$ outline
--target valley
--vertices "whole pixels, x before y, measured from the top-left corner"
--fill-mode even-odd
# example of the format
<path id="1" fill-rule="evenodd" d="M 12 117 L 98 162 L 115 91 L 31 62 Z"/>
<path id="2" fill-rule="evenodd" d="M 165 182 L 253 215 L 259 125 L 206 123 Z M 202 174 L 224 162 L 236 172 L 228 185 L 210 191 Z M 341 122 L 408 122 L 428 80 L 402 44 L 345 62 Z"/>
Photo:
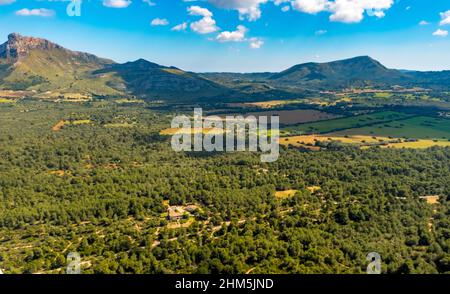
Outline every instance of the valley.
<path id="1" fill-rule="evenodd" d="M 68 50 L 47 40 L 11 34 L 0 50 L 0 256 L 0 269 L 6 273 L 65 273 L 67 252 L 80 253 L 82 273 L 91 274 L 133 273 L 138 274 L 265 274 L 366 273 L 366 252 L 378 251 L 383 258 L 382 271 L 389 274 L 418 273 L 448 273 L 450 269 L 449 219 L 450 205 L 450 94 L 446 81 L 449 72 L 406 72 L 387 68 L 368 56 L 327 63 L 300 64 L 279 73 L 194 73 L 140 59 L 122 64 L 88 54 Z M 175 152 L 170 145 L 171 136 L 177 131 L 171 125 L 172 118 L 181 114 L 189 116 L 196 107 L 202 108 L 205 115 L 280 116 L 280 158 L 272 163 L 260 162 L 260 152 Z"/>

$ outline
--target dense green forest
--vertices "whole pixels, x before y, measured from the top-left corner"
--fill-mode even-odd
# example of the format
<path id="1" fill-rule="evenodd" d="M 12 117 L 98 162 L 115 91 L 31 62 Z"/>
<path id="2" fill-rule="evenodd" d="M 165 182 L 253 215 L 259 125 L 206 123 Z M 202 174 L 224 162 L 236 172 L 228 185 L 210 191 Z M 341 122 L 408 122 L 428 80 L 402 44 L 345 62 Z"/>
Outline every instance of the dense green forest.
<path id="1" fill-rule="evenodd" d="M 246 152 L 209 154 L 195 153 L 175 153 L 170 147 L 170 138 L 159 135 L 159 131 L 169 126 L 172 114 L 168 112 L 159 112 L 140 106 L 129 106 L 100 101 L 80 104 L 23 101 L 19 103 L 0 105 L 0 268 L 6 273 L 65 273 L 67 253 L 80 252 L 83 273 L 365 273 L 367 265 L 366 255 L 373 251 L 381 253 L 383 273 L 450 273 L 450 149 L 436 147 L 422 150 L 373 148 L 365 150 L 342 146 L 329 150 L 311 152 L 283 147 L 278 161 L 268 164 L 260 162 L 259 154 Z M 167 203 L 174 205 L 194 204 L 198 207 L 179 229 L 172 227 L 165 214 Z M 296 190 L 295 196 L 275 198 L 275 191 Z M 440 195 L 438 204 L 429 204 L 419 196 Z M 66 122 L 61 129 L 52 129 L 61 119 Z M 312 186 L 321 187 L 318 191 L 308 190 Z"/>

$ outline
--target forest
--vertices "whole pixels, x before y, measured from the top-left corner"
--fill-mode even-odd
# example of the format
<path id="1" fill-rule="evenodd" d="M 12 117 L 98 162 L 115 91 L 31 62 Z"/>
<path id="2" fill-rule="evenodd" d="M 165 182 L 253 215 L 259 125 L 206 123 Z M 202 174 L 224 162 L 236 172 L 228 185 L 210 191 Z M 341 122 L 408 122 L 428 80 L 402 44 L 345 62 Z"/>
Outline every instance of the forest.
<path id="1" fill-rule="evenodd" d="M 370 252 L 378 252 L 382 257 L 382 273 L 450 273 L 450 147 L 435 147 L 424 149 L 362 149 L 339 144 L 315 152 L 282 145 L 278 162 L 260 163 L 260 154 L 248 152 L 222 153 L 174 152 L 170 147 L 170 138 L 160 135 L 160 131 L 168 127 L 174 112 L 135 105 L 123 105 L 101 100 L 82 103 L 59 103 L 25 100 L 19 103 L 0 105 L 0 269 L 6 273 L 65 273 L 68 252 L 79 252 L 83 273 L 364 273 L 367 266 L 366 256 Z M 195 209 L 175 222 L 166 216 L 168 207 L 194 205 Z M 439 201 L 432 203 L 425 201 L 429 195 L 439 195 Z M 276 191 L 294 191 L 285 197 L 276 197 Z"/>

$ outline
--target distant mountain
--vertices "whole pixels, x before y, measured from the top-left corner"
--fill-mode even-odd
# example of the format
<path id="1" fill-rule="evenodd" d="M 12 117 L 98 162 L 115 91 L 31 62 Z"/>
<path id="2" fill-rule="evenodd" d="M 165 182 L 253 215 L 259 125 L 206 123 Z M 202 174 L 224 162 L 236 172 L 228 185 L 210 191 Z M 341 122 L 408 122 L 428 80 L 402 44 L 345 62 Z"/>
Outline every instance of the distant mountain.
<path id="1" fill-rule="evenodd" d="M 164 66 L 142 59 L 122 64 L 87 53 L 72 51 L 44 39 L 23 36 L 13 33 L 8 36 L 8 40 L 0 46 L 0 89 L 21 90 L 32 90 L 36 93 L 52 97 L 68 94 L 109 97 L 134 96 L 151 100 L 165 100 L 177 102 L 188 102 L 197 101 L 220 102 L 300 98 L 320 90 L 337 90 L 350 87 L 354 88 L 372 86 L 383 88 L 395 86 L 432 88 L 450 90 L 450 71 L 436 72 L 424 72 L 389 69 L 377 61 L 367 56 L 362 56 L 349 59 L 324 63 L 309 63 L 299 64 L 278 73 L 199 73 L 187 72 L 175 67 Z"/>
<path id="2" fill-rule="evenodd" d="M 94 72 L 95 75 L 103 75 L 107 74 L 123 82 L 120 83 L 110 82 L 108 85 L 118 90 L 124 90 L 133 95 L 144 98 L 153 99 L 178 100 L 193 99 L 206 99 L 212 97 L 218 97 L 222 95 L 232 94 L 233 91 L 224 86 L 202 77 L 194 73 L 184 71 L 175 67 L 168 67 L 156 64 L 143 59 L 140 59 L 133 62 L 129 62 L 122 64 L 112 64 Z"/>
<path id="3" fill-rule="evenodd" d="M 330 88 L 356 86 L 367 86 L 379 84 L 391 84 L 400 82 L 408 77 L 398 70 L 388 69 L 377 61 L 367 56 L 362 56 L 344 60 L 325 63 L 311 63 L 299 64 L 279 73 L 273 75 L 268 79 L 279 84 L 294 86 L 312 86 L 322 88 Z"/>
<path id="4" fill-rule="evenodd" d="M 4 44 L 0 45 L 0 87 L 5 89 L 24 90 L 35 90 L 39 92 L 52 91 L 63 93 L 69 92 L 103 94 L 116 94 L 116 91 L 106 86 L 101 80 L 95 79 L 90 73 L 107 65 L 113 63 L 111 60 L 103 59 L 91 54 L 72 51 L 64 48 L 47 40 L 38 38 L 26 37 L 13 33 L 8 36 L 8 40 Z"/>
<path id="5" fill-rule="evenodd" d="M 355 88 L 373 86 L 382 88 L 395 86 L 433 88 L 436 89 L 450 89 L 450 71 L 434 72 L 425 72 L 390 69 L 368 56 L 361 56 L 343 60 L 324 63 L 305 63 L 296 65 L 288 69 L 278 73 L 203 73 L 202 76 L 222 84 L 238 88 L 242 85 L 252 84 L 260 88 L 263 83 L 268 87 L 275 88 L 279 90 L 291 92 L 310 90 L 336 90 L 353 87 Z"/>
<path id="6" fill-rule="evenodd" d="M 76 93 L 103 96 L 114 96 L 127 95 L 136 96 L 148 99 L 175 100 L 197 100 L 214 98 L 221 99 L 225 96 L 232 95 L 236 92 L 194 73 L 186 72 L 177 68 L 162 66 L 142 59 L 132 62 L 121 64 L 86 53 L 71 51 L 47 40 L 33 37 L 26 37 L 13 33 L 8 36 L 8 40 L 0 46 L 0 89 L 25 90 L 34 90 L 39 93 L 44 92 L 56 96 L 66 93 Z"/>

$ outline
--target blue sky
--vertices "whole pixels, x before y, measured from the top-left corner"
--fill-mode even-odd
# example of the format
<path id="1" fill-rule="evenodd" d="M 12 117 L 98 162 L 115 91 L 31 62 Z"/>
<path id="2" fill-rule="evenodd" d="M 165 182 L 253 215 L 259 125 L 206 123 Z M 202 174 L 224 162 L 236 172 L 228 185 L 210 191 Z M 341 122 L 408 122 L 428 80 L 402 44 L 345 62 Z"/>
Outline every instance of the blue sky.
<path id="1" fill-rule="evenodd" d="M 322 62 L 362 55 L 369 55 L 391 68 L 426 70 L 439 70 L 450 69 L 450 0 L 198 0 L 84 0 L 81 5 L 81 16 L 70 17 L 66 11 L 69 0 L 0 0 L 0 39 L 6 40 L 8 33 L 14 32 L 49 39 L 70 49 L 88 52 L 120 62 L 142 58 L 165 65 L 173 65 L 186 70 L 201 71 L 236 71 L 243 72 L 283 70 L 295 64 L 312 61 Z"/>

